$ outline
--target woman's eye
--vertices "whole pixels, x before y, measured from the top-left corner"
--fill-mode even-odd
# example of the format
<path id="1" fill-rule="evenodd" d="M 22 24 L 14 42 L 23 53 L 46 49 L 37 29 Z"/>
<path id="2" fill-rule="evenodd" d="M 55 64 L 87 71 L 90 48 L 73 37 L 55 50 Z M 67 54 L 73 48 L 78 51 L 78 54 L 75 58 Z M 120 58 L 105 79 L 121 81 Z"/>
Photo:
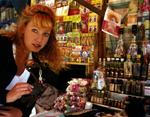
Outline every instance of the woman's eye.
<path id="1" fill-rule="evenodd" d="M 39 31 L 36 29 L 32 29 L 32 33 L 33 32 L 37 33 Z"/>
<path id="2" fill-rule="evenodd" d="M 45 38 L 46 37 L 49 37 L 51 35 L 48 33 L 44 33 Z"/>

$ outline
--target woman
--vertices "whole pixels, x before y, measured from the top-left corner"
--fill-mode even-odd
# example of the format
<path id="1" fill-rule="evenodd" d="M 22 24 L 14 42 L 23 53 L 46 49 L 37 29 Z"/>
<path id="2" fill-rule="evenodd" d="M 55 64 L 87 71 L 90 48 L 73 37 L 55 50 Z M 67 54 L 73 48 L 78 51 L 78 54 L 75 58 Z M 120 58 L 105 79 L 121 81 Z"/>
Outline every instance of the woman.
<path id="1" fill-rule="evenodd" d="M 48 63 L 49 67 L 53 70 L 48 70 L 48 73 L 46 72 L 43 73 L 43 79 L 39 78 L 40 82 L 42 79 L 45 83 L 46 82 L 53 84 L 57 84 L 55 82 L 55 77 L 57 77 L 57 75 L 53 72 L 57 72 L 63 68 L 63 63 L 61 55 L 58 46 L 57 48 L 57 43 L 54 30 L 55 18 L 55 16 L 52 10 L 48 7 L 42 5 L 36 4 L 38 5 L 30 6 L 32 7 L 27 6 L 22 13 L 18 21 L 16 29 L 14 32 L 5 33 L 1 34 L 0 39 L 0 56 L 1 54 L 0 61 L 0 104 L 14 106 L 21 109 L 24 117 L 28 117 L 35 103 L 35 98 L 40 94 L 38 88 L 33 84 L 37 84 L 37 80 L 25 67 L 27 60 L 32 58 L 34 59 L 39 63 L 44 62 Z M 48 76 L 51 78 L 46 78 L 44 77 Z"/>

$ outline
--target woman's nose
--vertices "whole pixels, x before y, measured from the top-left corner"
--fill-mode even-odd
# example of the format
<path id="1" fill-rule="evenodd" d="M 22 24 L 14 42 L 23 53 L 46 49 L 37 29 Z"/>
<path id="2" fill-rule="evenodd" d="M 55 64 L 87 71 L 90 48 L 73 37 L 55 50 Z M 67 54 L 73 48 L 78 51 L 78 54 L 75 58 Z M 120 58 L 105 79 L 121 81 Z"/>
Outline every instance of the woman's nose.
<path id="1" fill-rule="evenodd" d="M 43 35 L 39 34 L 37 37 L 37 42 L 41 43 L 43 39 Z"/>

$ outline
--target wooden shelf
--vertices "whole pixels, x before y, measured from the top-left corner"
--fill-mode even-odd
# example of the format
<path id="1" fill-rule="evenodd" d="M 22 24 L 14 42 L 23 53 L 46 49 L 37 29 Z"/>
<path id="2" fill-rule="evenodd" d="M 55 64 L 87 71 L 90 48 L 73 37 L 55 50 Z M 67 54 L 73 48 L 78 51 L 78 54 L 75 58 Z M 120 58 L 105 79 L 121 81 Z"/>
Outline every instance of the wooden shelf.
<path id="1" fill-rule="evenodd" d="M 124 110 L 119 108 L 114 107 L 101 104 L 95 103 L 92 104 L 99 106 L 113 110 L 120 111 Z"/>
<path id="2" fill-rule="evenodd" d="M 92 67 L 94 67 L 93 64 L 94 63 L 85 63 L 71 62 L 65 62 L 66 64 L 71 65 L 81 65 L 86 66 L 86 76 L 90 76 L 88 75 L 92 74 L 94 68 Z"/>
<path id="3" fill-rule="evenodd" d="M 91 63 L 84 63 L 72 62 L 65 62 L 66 64 L 75 65 L 84 65 L 88 66 L 89 65 L 94 65 Z"/>

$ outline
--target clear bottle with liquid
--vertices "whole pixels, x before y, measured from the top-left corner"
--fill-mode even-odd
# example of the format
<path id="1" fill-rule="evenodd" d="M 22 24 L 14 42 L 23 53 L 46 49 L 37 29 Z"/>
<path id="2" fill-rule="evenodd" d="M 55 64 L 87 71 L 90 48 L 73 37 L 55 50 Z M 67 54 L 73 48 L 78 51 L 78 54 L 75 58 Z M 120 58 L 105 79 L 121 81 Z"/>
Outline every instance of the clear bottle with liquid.
<path id="1" fill-rule="evenodd" d="M 131 60 L 131 55 L 129 54 L 127 54 L 126 61 L 124 63 L 124 77 L 127 78 L 131 78 L 132 76 L 132 66 L 133 64 Z"/>
<path id="2" fill-rule="evenodd" d="M 102 58 L 99 58 L 99 64 L 97 69 L 99 73 L 98 79 L 97 82 L 97 89 L 99 90 L 103 90 L 103 89 L 105 86 L 105 74 L 103 69 L 103 65 Z"/>

